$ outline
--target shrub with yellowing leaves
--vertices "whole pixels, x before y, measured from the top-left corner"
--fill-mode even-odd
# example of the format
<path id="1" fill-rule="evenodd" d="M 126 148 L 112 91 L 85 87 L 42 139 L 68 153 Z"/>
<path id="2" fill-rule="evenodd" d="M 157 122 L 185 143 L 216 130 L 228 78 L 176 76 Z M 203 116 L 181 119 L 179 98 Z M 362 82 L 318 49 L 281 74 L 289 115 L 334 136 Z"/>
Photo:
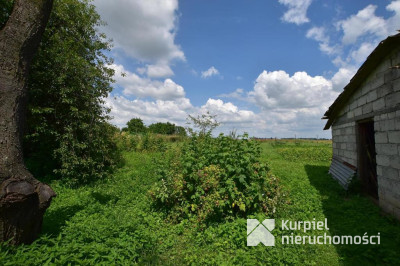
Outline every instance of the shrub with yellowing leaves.
<path id="1" fill-rule="evenodd" d="M 166 210 L 172 220 L 179 220 L 187 218 L 195 218 L 200 222 L 238 215 L 245 216 L 250 213 L 261 211 L 266 213 L 269 217 L 273 216 L 280 201 L 280 188 L 277 178 L 270 173 L 268 167 L 264 164 L 259 162 L 260 150 L 258 143 L 250 139 L 245 135 L 238 139 L 222 135 L 214 138 L 210 135 L 194 135 L 189 141 L 185 142 L 181 150 L 169 159 L 159 171 L 159 180 L 150 191 L 150 195 L 156 204 Z"/>

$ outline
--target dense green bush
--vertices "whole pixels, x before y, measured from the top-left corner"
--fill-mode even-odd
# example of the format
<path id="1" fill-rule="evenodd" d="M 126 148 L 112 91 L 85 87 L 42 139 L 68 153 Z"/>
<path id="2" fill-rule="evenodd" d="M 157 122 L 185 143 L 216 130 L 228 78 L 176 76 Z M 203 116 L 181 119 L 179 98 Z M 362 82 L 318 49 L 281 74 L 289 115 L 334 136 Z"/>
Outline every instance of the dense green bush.
<path id="1" fill-rule="evenodd" d="M 145 134 L 141 136 L 140 135 L 140 140 L 138 143 L 137 150 L 140 151 L 158 151 L 162 152 L 166 150 L 166 143 L 165 139 L 161 136 L 159 136 L 152 134 Z"/>
<path id="2" fill-rule="evenodd" d="M 123 128 L 122 131 L 131 133 L 132 134 L 139 134 L 146 133 L 148 129 L 144 124 L 142 119 L 140 118 L 133 118 L 126 123 L 127 127 Z"/>
<path id="3" fill-rule="evenodd" d="M 118 132 L 114 134 L 114 140 L 116 143 L 119 150 L 124 151 L 135 151 L 138 144 L 138 137 L 129 133 L 126 131 L 121 131 L 123 132 Z"/>
<path id="4" fill-rule="evenodd" d="M 104 35 L 97 31 L 102 22 L 93 5 L 88 0 L 58 0 L 54 2 L 54 7 L 37 54 L 32 65 L 29 80 L 29 86 L 30 98 L 28 111 L 27 130 L 24 147 L 28 165 L 33 173 L 38 176 L 60 177 L 73 184 L 84 183 L 108 176 L 108 171 L 118 163 L 119 154 L 112 139 L 116 129 L 107 123 L 108 119 L 108 111 L 104 106 L 104 100 L 112 89 L 111 84 L 114 71 L 107 66 L 112 62 L 103 52 L 110 49 L 110 44 L 106 40 Z"/>
<path id="5" fill-rule="evenodd" d="M 258 143 L 249 139 L 246 135 L 239 139 L 222 135 L 214 138 L 209 134 L 193 135 L 192 138 L 183 144 L 181 151 L 170 157 L 169 161 L 164 161 L 164 167 L 160 164 L 159 182 L 150 190 L 150 194 L 157 205 L 165 207 L 173 220 L 195 217 L 200 222 L 218 219 L 224 217 L 247 214 L 251 212 L 262 211 L 272 217 L 280 200 L 280 191 L 278 180 L 269 171 L 267 166 L 259 162 L 260 150 Z"/>
<path id="6" fill-rule="evenodd" d="M 186 132 L 185 128 L 184 128 L 180 126 L 176 126 L 175 124 L 167 122 L 166 123 L 159 122 L 149 125 L 148 130 L 153 133 L 157 134 L 168 135 L 176 135 L 181 136 L 183 137 L 187 135 Z"/>
<path id="7" fill-rule="evenodd" d="M 149 127 L 146 126 L 141 118 L 133 118 L 127 122 L 126 127 L 122 128 L 123 133 L 124 132 L 128 132 L 131 134 L 141 134 L 150 133 L 164 135 L 174 135 L 183 137 L 187 136 L 187 134 L 185 128 L 181 126 L 176 126 L 175 124 L 168 122 L 165 123 L 161 122 L 154 123 L 148 126 Z"/>
<path id="8" fill-rule="evenodd" d="M 168 122 L 167 123 L 158 122 L 158 123 L 151 124 L 148 128 L 150 132 L 157 134 L 171 135 L 175 133 L 175 127 L 177 127 L 173 124 Z"/>

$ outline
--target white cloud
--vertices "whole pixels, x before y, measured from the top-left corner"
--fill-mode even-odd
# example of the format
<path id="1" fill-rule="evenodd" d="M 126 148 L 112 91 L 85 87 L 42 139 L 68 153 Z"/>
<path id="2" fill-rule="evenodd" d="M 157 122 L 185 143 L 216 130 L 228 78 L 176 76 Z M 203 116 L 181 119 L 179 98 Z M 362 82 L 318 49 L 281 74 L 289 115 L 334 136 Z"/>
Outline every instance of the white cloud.
<path id="1" fill-rule="evenodd" d="M 137 97 L 151 97 L 155 99 L 166 100 L 170 100 L 182 98 L 186 95 L 183 87 L 177 84 L 170 79 L 166 79 L 162 82 L 157 80 L 152 80 L 147 78 L 143 78 L 135 74 L 124 69 L 123 65 L 114 65 L 109 66 L 115 70 L 115 78 L 117 85 L 123 88 L 123 93 L 126 95 L 133 95 Z"/>
<path id="2" fill-rule="evenodd" d="M 170 67 L 169 68 L 168 64 L 162 63 L 157 63 L 159 64 L 151 65 L 147 65 L 143 67 L 140 67 L 136 69 L 137 73 L 144 75 L 146 74 L 149 78 L 164 78 L 169 77 L 174 75 L 174 73 Z"/>
<path id="3" fill-rule="evenodd" d="M 289 109 L 308 108 L 324 108 L 329 106 L 320 101 L 331 101 L 336 95 L 332 90 L 332 82 L 321 76 L 310 77 L 306 72 L 296 72 L 292 77 L 284 71 L 275 71 L 271 72 L 263 71 L 258 77 L 254 86 L 254 90 L 249 93 L 250 98 L 259 106 L 264 109 L 285 108 Z"/>
<path id="4" fill-rule="evenodd" d="M 394 13 L 389 18 L 380 17 L 375 14 L 377 7 L 376 5 L 369 5 L 348 17 L 333 24 L 337 27 L 335 33 L 329 27 L 312 27 L 306 32 L 306 37 L 319 42 L 320 50 L 324 53 L 335 57 L 332 62 L 337 66 L 348 68 L 358 68 L 361 64 L 378 44 L 383 39 L 389 35 L 398 33 L 396 31 L 400 24 L 400 0 L 395 0 L 385 7 L 389 11 Z M 339 35 L 342 41 L 332 46 L 330 36 L 336 36 Z"/>
<path id="5" fill-rule="evenodd" d="M 343 67 L 339 69 L 331 79 L 333 88 L 334 91 L 341 92 L 345 86 L 349 83 L 350 79 L 353 77 L 357 70 L 355 67 Z"/>
<path id="6" fill-rule="evenodd" d="M 172 122 L 180 125 L 184 125 L 186 120 L 187 114 L 193 111 L 195 109 L 191 104 L 189 99 L 183 98 L 172 101 L 165 101 L 161 100 L 153 101 L 145 101 L 137 99 L 133 100 L 130 100 L 122 96 L 118 96 L 114 97 L 108 97 L 106 100 L 106 105 L 111 108 L 112 123 L 120 127 L 124 127 L 125 125 L 131 118 L 138 117 L 142 118 L 146 124 L 149 124 L 157 122 Z"/>
<path id="7" fill-rule="evenodd" d="M 385 8 L 389 11 L 394 12 L 394 15 L 386 21 L 388 32 L 391 34 L 397 32 L 395 31 L 400 29 L 400 0 L 396 1 L 393 1 Z"/>
<path id="8" fill-rule="evenodd" d="M 200 107 L 193 107 L 188 98 L 183 98 L 171 101 L 165 101 L 161 100 L 153 101 L 146 101 L 137 99 L 130 100 L 122 96 L 106 98 L 106 106 L 111 108 L 112 123 L 122 128 L 131 118 L 140 117 L 147 124 L 158 122 L 171 122 L 181 126 L 185 126 L 189 114 L 193 115 L 209 113 L 217 116 L 216 118 L 221 124 L 216 133 L 221 132 L 228 133 L 234 129 L 238 129 L 240 133 L 247 132 L 252 130 L 265 128 L 265 123 L 258 115 L 251 111 L 245 110 L 241 110 L 236 106 L 229 102 L 225 103 L 219 99 L 209 99 L 205 104 Z"/>
<path id="9" fill-rule="evenodd" d="M 326 33 L 326 29 L 323 27 L 313 27 L 307 31 L 306 36 L 307 38 L 312 39 L 318 42 L 319 42 L 319 47 L 321 51 L 329 55 L 336 54 L 338 53 L 338 48 L 330 45 L 330 39 L 327 35 Z"/>
<path id="10" fill-rule="evenodd" d="M 218 97 L 225 98 L 231 98 L 236 99 L 243 100 L 245 99 L 244 94 L 244 90 L 240 88 L 239 88 L 234 91 L 234 92 L 222 94 L 218 95 Z"/>
<path id="11" fill-rule="evenodd" d="M 353 15 L 346 19 L 338 22 L 338 27 L 342 29 L 344 34 L 342 40 L 344 44 L 348 45 L 356 42 L 358 38 L 366 34 L 372 34 L 381 38 L 388 35 L 387 27 L 385 19 L 381 17 L 376 16 L 375 13 L 377 6 L 373 5 L 369 5 L 361 10 L 355 15 Z"/>
<path id="12" fill-rule="evenodd" d="M 147 67 L 140 67 L 135 70 L 140 74 L 143 75 L 147 72 Z"/>
<path id="13" fill-rule="evenodd" d="M 157 62 L 161 61 L 168 62 L 175 59 L 181 60 L 185 60 L 184 54 L 180 47 L 174 43 L 177 29 L 177 20 L 178 0 L 154 0 L 150 1 L 136 0 L 116 0 L 112 1 L 106 0 L 95 0 L 94 3 L 103 20 L 109 24 L 103 28 L 108 37 L 113 38 L 115 48 L 123 50 L 127 55 L 140 60 L 151 62 Z"/>
<path id="14" fill-rule="evenodd" d="M 342 40 L 341 44 L 337 44 L 333 46 L 330 45 L 331 41 L 330 36 L 328 33 L 329 28 L 325 27 L 312 27 L 306 32 L 306 37 L 319 42 L 320 50 L 324 53 L 335 57 L 331 60 L 339 69 L 331 79 L 333 91 L 341 91 L 348 83 L 359 67 L 378 44 L 381 40 L 391 34 L 395 34 L 397 28 L 400 24 L 400 0 L 390 2 L 386 7 L 387 10 L 393 12 L 392 16 L 386 19 L 375 14 L 377 7 L 376 5 L 369 5 L 347 18 L 335 23 L 337 32 Z M 335 34 L 330 35 L 335 37 Z"/>
<path id="15" fill-rule="evenodd" d="M 332 81 L 328 80 L 323 77 L 319 76 L 312 77 L 305 72 L 296 72 L 292 77 L 284 71 L 275 71 L 271 72 L 263 71 L 258 77 L 255 83 L 253 90 L 248 93 L 249 100 L 253 102 L 257 106 L 261 108 L 261 112 L 256 115 L 264 121 L 266 127 L 263 136 L 277 136 L 294 137 L 295 133 L 299 137 L 303 136 L 314 137 L 318 134 L 321 136 L 329 137 L 329 133 L 320 133 L 325 121 L 320 120 L 324 113 L 339 94 L 332 89 Z"/>
<path id="16" fill-rule="evenodd" d="M 303 24 L 309 22 L 309 20 L 307 16 L 307 12 L 308 8 L 311 4 L 312 0 L 278 0 L 279 2 L 280 3 L 288 7 L 288 9 L 285 13 L 282 18 L 283 21 L 291 23 L 294 23 L 298 25 Z"/>
<path id="17" fill-rule="evenodd" d="M 212 76 L 216 76 L 219 75 L 219 71 L 213 66 L 211 66 L 208 70 L 201 72 L 201 77 L 204 78 L 208 78 Z"/>
<path id="18" fill-rule="evenodd" d="M 327 37 L 325 33 L 325 29 L 322 27 L 313 27 L 307 31 L 306 37 L 312 39 L 313 39 L 319 42 L 329 42 L 329 37 Z"/>
<path id="19" fill-rule="evenodd" d="M 353 60 L 358 64 L 364 62 L 376 46 L 376 44 L 369 43 L 367 42 L 363 42 L 358 49 L 351 52 L 350 56 L 352 60 Z"/>
<path id="20" fill-rule="evenodd" d="M 151 78 L 161 78 L 173 76 L 174 74 L 171 68 L 166 64 L 159 64 L 155 65 L 148 65 L 147 68 L 147 76 Z"/>
<path id="21" fill-rule="evenodd" d="M 122 128 L 130 118 L 137 117 L 142 118 L 146 124 L 169 121 L 176 124 L 185 126 L 186 119 L 189 114 L 193 115 L 202 114 L 209 112 L 213 115 L 217 115 L 217 121 L 222 122 L 221 126 L 216 129 L 215 133 L 222 132 L 227 133 L 235 129 L 239 134 L 247 132 L 254 136 L 265 137 L 294 137 L 295 133 L 299 137 L 314 137 L 318 134 L 325 137 L 329 137 L 329 132 L 321 133 L 324 123 L 321 118 L 338 94 L 331 88 L 334 82 L 319 76 L 313 77 L 304 72 L 298 72 L 291 76 L 283 71 L 277 71 L 271 72 L 263 71 L 257 79 L 253 90 L 247 94 L 243 89 L 237 89 L 231 96 L 236 95 L 242 97 L 242 100 L 253 102 L 255 106 L 261 108 L 259 112 L 243 109 L 230 102 L 225 102 L 220 99 L 208 99 L 206 103 L 198 107 L 193 106 L 188 99 L 183 97 L 170 100 L 159 100 L 151 101 L 139 99 L 129 100 L 123 96 L 109 97 L 106 102 L 112 109 L 111 115 L 115 118 L 111 121 Z"/>
<path id="22" fill-rule="evenodd" d="M 227 125 L 240 123 L 243 124 L 253 123 L 258 120 L 257 116 L 254 112 L 246 110 L 239 110 L 239 108 L 233 104 L 229 102 L 225 103 L 219 99 L 210 99 L 200 108 L 200 112 L 204 113 L 208 111 L 212 114 L 217 115 L 217 120 Z"/>

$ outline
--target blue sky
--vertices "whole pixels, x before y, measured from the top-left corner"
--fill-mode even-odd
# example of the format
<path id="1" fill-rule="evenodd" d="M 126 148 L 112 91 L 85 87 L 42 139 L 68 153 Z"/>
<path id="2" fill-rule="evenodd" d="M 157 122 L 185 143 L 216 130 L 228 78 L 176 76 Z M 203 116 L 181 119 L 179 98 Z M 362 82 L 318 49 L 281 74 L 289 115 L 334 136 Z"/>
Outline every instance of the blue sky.
<path id="1" fill-rule="evenodd" d="M 215 131 L 227 133 L 235 129 L 238 133 L 247 132 L 252 136 L 263 137 L 331 137 L 330 131 L 322 131 L 325 121 L 320 118 L 377 44 L 400 28 L 400 0 L 363 1 L 333 0 L 328 1 L 316 0 L 201 0 L 145 0 L 94 0 L 94 4 L 107 25 L 99 29 L 113 39 L 114 46 L 110 55 L 116 60 L 112 66 L 116 72 L 114 90 L 107 100 L 107 105 L 112 108 L 113 123 L 122 128 L 132 117 L 141 117 L 146 124 L 169 121 L 179 125 L 185 126 L 187 116 L 211 112 L 223 124 Z"/>

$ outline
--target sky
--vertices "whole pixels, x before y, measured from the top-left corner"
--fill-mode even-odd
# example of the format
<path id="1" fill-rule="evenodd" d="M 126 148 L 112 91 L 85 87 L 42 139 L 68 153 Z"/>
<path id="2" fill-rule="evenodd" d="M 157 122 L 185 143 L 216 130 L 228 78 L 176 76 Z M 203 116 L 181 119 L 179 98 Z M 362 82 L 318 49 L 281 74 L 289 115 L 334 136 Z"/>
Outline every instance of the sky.
<path id="1" fill-rule="evenodd" d="M 93 0 L 97 10 L 107 24 L 98 29 L 113 40 L 113 47 L 109 54 L 115 60 L 111 66 L 115 71 L 113 91 L 106 100 L 106 105 L 111 108 L 112 123 L 122 128 L 131 118 L 140 117 L 147 126 L 156 122 L 171 122 L 185 127 L 188 115 L 196 116 L 210 112 L 222 124 L 214 131 L 225 133 L 235 131 L 239 134 L 246 132 L 253 137 L 292 137 L 331 138 L 331 132 L 322 130 L 326 121 L 321 119 L 325 112 L 368 56 L 379 43 L 400 28 L 400 0 L 183 0 Z"/>

